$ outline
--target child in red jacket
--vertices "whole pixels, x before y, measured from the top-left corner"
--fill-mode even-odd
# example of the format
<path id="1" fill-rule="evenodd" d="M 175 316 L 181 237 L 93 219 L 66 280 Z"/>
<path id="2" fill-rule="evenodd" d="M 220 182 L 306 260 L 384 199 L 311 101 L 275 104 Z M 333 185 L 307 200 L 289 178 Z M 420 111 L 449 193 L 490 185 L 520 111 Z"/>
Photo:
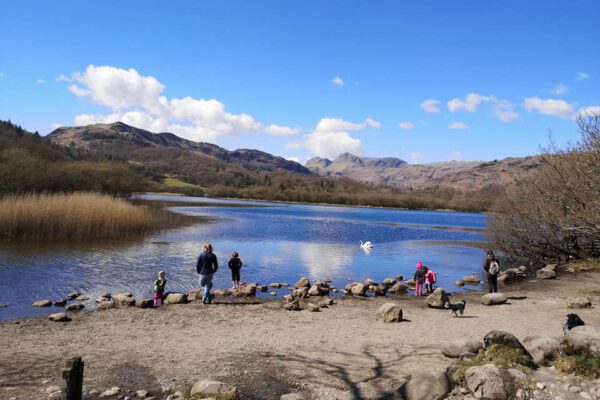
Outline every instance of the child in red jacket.
<path id="1" fill-rule="evenodd" d="M 426 268 L 425 279 L 425 283 L 427 294 L 431 294 L 433 291 L 433 284 L 436 283 L 437 279 L 435 272 L 433 272 L 431 268 L 425 267 Z"/>

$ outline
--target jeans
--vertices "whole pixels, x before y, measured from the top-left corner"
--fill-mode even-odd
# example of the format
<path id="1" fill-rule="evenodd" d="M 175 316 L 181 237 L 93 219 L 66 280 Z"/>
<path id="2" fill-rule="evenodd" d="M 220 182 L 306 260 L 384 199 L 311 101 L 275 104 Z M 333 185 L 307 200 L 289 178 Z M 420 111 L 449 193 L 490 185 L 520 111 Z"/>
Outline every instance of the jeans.
<path id="1" fill-rule="evenodd" d="M 200 286 L 203 290 L 202 301 L 207 303 L 210 299 L 210 291 L 213 285 L 212 284 L 213 274 L 207 274 L 205 275 L 199 275 L 199 282 Z"/>
<path id="2" fill-rule="evenodd" d="M 488 274 L 488 281 L 489 289 L 489 293 L 494 293 L 498 291 L 497 286 L 497 279 L 498 279 L 497 275 L 494 275 Z"/>

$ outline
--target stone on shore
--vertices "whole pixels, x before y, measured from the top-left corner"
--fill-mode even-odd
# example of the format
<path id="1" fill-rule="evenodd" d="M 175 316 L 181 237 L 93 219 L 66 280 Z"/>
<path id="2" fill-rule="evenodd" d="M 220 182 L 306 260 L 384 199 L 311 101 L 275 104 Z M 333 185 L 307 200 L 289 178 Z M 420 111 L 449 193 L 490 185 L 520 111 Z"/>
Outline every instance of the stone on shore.
<path id="1" fill-rule="evenodd" d="M 399 305 L 394 303 L 385 303 L 379 307 L 379 308 L 376 312 L 376 320 L 383 321 L 384 323 L 401 322 L 403 318 L 403 312 Z"/>
<path id="2" fill-rule="evenodd" d="M 334 304 L 334 300 L 330 298 L 326 298 L 328 299 L 324 299 L 319 302 L 319 306 L 323 308 L 326 307 L 328 307 Z"/>
<path id="3" fill-rule="evenodd" d="M 73 300 L 82 294 L 78 292 L 72 292 L 67 295 L 68 300 Z"/>
<path id="4" fill-rule="evenodd" d="M 277 293 L 274 291 L 272 291 L 268 294 L 271 296 L 277 296 Z"/>
<path id="5" fill-rule="evenodd" d="M 54 313 L 49 315 L 48 318 L 50 321 L 57 322 L 65 322 L 70 321 L 70 319 L 68 315 L 64 312 L 59 312 L 61 313 Z"/>
<path id="6" fill-rule="evenodd" d="M 82 304 L 76 303 L 78 304 L 71 304 L 65 307 L 65 310 L 68 311 L 79 311 L 84 308 L 84 305 Z"/>
<path id="7" fill-rule="evenodd" d="M 402 294 L 406 294 L 408 291 L 408 287 L 401 283 L 401 282 L 397 282 L 391 286 L 388 290 L 388 292 L 400 295 Z"/>
<path id="8" fill-rule="evenodd" d="M 462 280 L 466 283 L 469 284 L 480 284 L 481 282 L 480 278 L 478 276 L 474 275 L 467 275 L 469 276 L 464 276 Z"/>
<path id="9" fill-rule="evenodd" d="M 498 292 L 494 293 L 489 293 L 482 296 L 480 300 L 481 304 L 482 304 L 486 306 L 497 305 L 506 303 L 508 300 L 508 296 L 503 293 Z"/>
<path id="10" fill-rule="evenodd" d="M 302 277 L 301 279 L 297 281 L 294 285 L 295 288 L 302 288 L 307 287 L 305 288 L 310 288 L 310 280 L 306 277 Z"/>
<path id="11" fill-rule="evenodd" d="M 60 300 L 53 302 L 54 306 L 60 307 L 64 307 L 66 305 L 67 301 L 66 299 L 62 299 L 64 300 Z"/>
<path id="12" fill-rule="evenodd" d="M 111 300 L 106 300 L 108 301 L 104 301 L 97 304 L 97 309 L 100 310 L 106 310 L 110 309 L 115 308 L 115 305 L 113 301 Z"/>
<path id="13" fill-rule="evenodd" d="M 45 299 L 43 300 L 39 300 L 33 303 L 32 306 L 35 307 L 48 307 L 53 305 L 52 301 Z"/>
<path id="14" fill-rule="evenodd" d="M 293 300 L 293 301 L 286 303 L 282 306 L 287 310 L 292 311 L 300 311 L 301 309 L 300 305 L 298 300 Z"/>
<path id="15" fill-rule="evenodd" d="M 183 293 L 182 293 L 172 292 L 174 293 L 169 293 L 165 296 L 164 300 L 165 304 L 183 304 L 188 303 L 187 295 Z"/>
<path id="16" fill-rule="evenodd" d="M 519 268 L 509 268 L 503 271 L 502 271 L 498 277 L 498 281 L 503 282 L 508 282 L 526 278 L 526 274 L 518 269 Z"/>
<path id="17" fill-rule="evenodd" d="M 112 300 L 111 299 L 111 297 L 100 296 L 95 299 L 96 303 L 100 303 L 104 302 Z"/>
<path id="18" fill-rule="evenodd" d="M 80 301 L 84 301 L 89 300 L 89 297 L 83 294 L 80 295 L 75 298 L 75 300 Z"/>
<path id="19" fill-rule="evenodd" d="M 283 298 L 282 298 L 285 303 L 289 303 L 293 301 L 294 299 L 295 298 L 291 295 L 284 295 Z"/>
<path id="20" fill-rule="evenodd" d="M 486 334 L 483 339 L 483 343 L 484 349 L 488 349 L 491 345 L 496 345 L 508 347 L 518 350 L 526 360 L 526 364 L 528 364 L 524 366 L 532 367 L 534 366 L 533 359 L 531 355 L 527 350 L 515 336 L 507 332 L 494 330 Z"/>
<path id="21" fill-rule="evenodd" d="M 136 304 L 136 307 L 145 309 L 148 308 L 153 308 L 154 306 L 154 300 L 152 299 L 143 299 L 141 300 L 137 300 L 135 306 Z"/>
<path id="22" fill-rule="evenodd" d="M 416 286 L 416 284 L 414 280 L 414 279 L 410 278 L 412 279 L 410 279 L 405 282 L 408 287 L 414 290 Z"/>
<path id="23" fill-rule="evenodd" d="M 581 349 L 588 348 L 596 355 L 600 355 L 600 326 L 585 325 L 581 326 L 578 326 L 568 331 L 563 340 L 563 344 L 574 348 L 575 349 Z"/>
<path id="24" fill-rule="evenodd" d="M 434 290 L 434 292 L 427 297 L 426 301 L 428 306 L 432 308 L 445 308 L 445 303 L 449 302 L 449 298 L 444 289 L 439 287 Z"/>
<path id="25" fill-rule="evenodd" d="M 398 390 L 396 399 L 397 398 L 404 400 L 440 400 L 445 399 L 450 391 L 450 384 L 446 373 L 442 372 L 434 373 L 427 372 L 423 373 L 420 373 L 414 376 L 407 382 L 402 385 Z"/>
<path id="26" fill-rule="evenodd" d="M 202 297 L 202 289 L 190 289 L 192 290 L 188 290 L 187 294 L 188 298 L 188 301 L 193 301 L 200 300 Z"/>
<path id="27" fill-rule="evenodd" d="M 134 306 L 135 304 L 135 300 L 131 298 L 133 297 L 127 295 L 127 293 L 120 293 L 112 296 L 112 303 L 113 301 L 115 307 L 125 307 Z"/>
<path id="28" fill-rule="evenodd" d="M 463 280 L 457 280 L 456 282 L 455 280 L 455 285 L 461 287 L 459 286 L 463 286 L 465 285 L 465 281 Z"/>
<path id="29" fill-rule="evenodd" d="M 549 336 L 529 336 L 524 338 L 522 344 L 532 356 L 535 363 L 540 366 L 550 365 L 548 364 L 553 361 L 560 351 L 560 342 L 557 338 Z"/>
<path id="30" fill-rule="evenodd" d="M 2 308 L 6 308 L 7 306 L 8 305 L 4 303 L 0 303 L 0 310 Z"/>
<path id="31" fill-rule="evenodd" d="M 457 338 L 442 342 L 441 350 L 445 356 L 452 358 L 459 358 L 466 354 L 477 354 L 479 350 L 483 347 L 481 341 L 469 338 Z"/>
<path id="32" fill-rule="evenodd" d="M 271 283 L 269 286 L 273 288 L 281 288 L 281 284 L 279 283 Z"/>
<path id="33" fill-rule="evenodd" d="M 367 287 L 364 285 L 360 283 L 357 283 L 350 288 L 350 293 L 354 296 L 365 296 L 366 290 L 367 292 Z"/>
<path id="34" fill-rule="evenodd" d="M 589 299 L 585 298 L 575 298 L 573 299 L 568 299 L 567 302 L 567 307 L 570 308 L 575 309 L 588 308 L 592 307 L 592 303 Z"/>
<path id="35" fill-rule="evenodd" d="M 319 286 L 318 284 L 314 284 L 308 291 L 308 295 L 313 296 L 323 296 L 328 295 L 330 290 L 328 285 L 326 286 Z"/>
<path id="36" fill-rule="evenodd" d="M 256 289 L 262 293 L 267 292 L 268 290 L 268 286 L 266 285 L 259 285 Z"/>
<path id="37" fill-rule="evenodd" d="M 372 279 L 368 278 L 369 279 L 366 279 L 364 284 L 366 285 L 364 286 L 378 286 L 379 284 L 375 281 Z"/>
<path id="38" fill-rule="evenodd" d="M 306 306 L 306 308 L 308 311 L 315 312 L 319 312 L 321 307 L 317 305 L 312 303 L 308 303 Z"/>
<path id="39" fill-rule="evenodd" d="M 557 275 L 556 270 L 557 265 L 555 264 L 550 264 L 552 265 L 548 265 L 541 269 L 536 272 L 536 278 L 539 279 L 556 279 Z"/>
<path id="40" fill-rule="evenodd" d="M 493 364 L 485 364 L 480 366 L 473 366 L 466 370 L 465 377 L 468 388 L 476 398 L 484 398 L 492 400 L 506 400 L 507 396 L 504 387 L 504 383 L 501 376 L 500 370 Z"/>
<path id="41" fill-rule="evenodd" d="M 100 398 L 102 398 L 114 396 L 120 393 L 120 387 L 116 386 L 106 390 L 99 395 Z"/>
<path id="42" fill-rule="evenodd" d="M 190 392 L 190 396 L 196 396 L 196 395 L 205 397 L 213 396 L 217 398 L 228 399 L 235 399 L 238 394 L 237 388 L 235 386 L 227 384 L 222 382 L 209 380 L 203 380 L 198 382 L 193 385 Z"/>
<path id="43" fill-rule="evenodd" d="M 304 298 L 308 296 L 308 290 L 306 287 L 302 287 L 293 291 L 293 297 L 297 299 L 299 299 Z"/>
<path id="44" fill-rule="evenodd" d="M 217 289 L 210 292 L 216 296 L 224 296 L 222 297 L 228 296 L 232 294 L 231 290 L 227 289 Z"/>

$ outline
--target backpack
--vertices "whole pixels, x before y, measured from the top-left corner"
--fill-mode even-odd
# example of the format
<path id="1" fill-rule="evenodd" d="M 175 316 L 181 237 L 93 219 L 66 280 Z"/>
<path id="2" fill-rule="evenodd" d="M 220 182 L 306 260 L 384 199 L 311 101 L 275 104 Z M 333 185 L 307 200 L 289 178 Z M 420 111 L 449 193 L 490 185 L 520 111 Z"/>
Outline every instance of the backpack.
<path id="1" fill-rule="evenodd" d="M 489 271 L 489 273 L 493 275 L 497 275 L 498 274 L 500 270 L 498 262 L 494 261 L 490 264 Z"/>

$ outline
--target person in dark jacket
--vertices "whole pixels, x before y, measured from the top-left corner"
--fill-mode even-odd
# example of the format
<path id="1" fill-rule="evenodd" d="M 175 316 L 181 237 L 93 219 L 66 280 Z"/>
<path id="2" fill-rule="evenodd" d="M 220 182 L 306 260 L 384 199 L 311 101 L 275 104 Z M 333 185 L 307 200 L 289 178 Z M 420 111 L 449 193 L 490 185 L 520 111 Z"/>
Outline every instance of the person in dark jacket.
<path id="1" fill-rule="evenodd" d="M 211 293 L 213 274 L 217 272 L 218 268 L 218 263 L 217 258 L 213 251 L 212 245 L 209 242 L 204 245 L 204 250 L 198 257 L 196 268 L 199 275 L 199 282 L 203 292 L 202 300 L 203 304 L 211 303 L 213 297 Z"/>
<path id="2" fill-rule="evenodd" d="M 488 249 L 486 258 L 483 263 L 483 268 L 486 273 L 487 278 L 488 282 L 489 293 L 494 293 L 498 291 L 497 287 L 498 275 L 499 270 L 498 263 L 493 251 L 489 250 Z"/>
<path id="3" fill-rule="evenodd" d="M 243 264 L 240 258 L 238 253 L 234 251 L 231 258 L 228 263 L 228 267 L 230 268 L 232 276 L 233 287 L 234 291 L 240 289 L 240 270 Z"/>

